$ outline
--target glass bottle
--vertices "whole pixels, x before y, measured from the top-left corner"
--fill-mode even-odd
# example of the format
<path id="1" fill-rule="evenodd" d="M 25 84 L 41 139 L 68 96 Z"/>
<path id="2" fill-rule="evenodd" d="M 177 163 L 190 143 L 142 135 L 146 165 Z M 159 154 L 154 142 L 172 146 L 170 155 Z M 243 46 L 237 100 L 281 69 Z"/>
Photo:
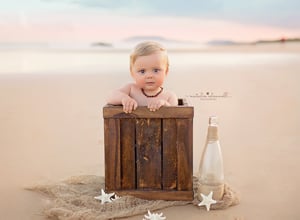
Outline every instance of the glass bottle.
<path id="1" fill-rule="evenodd" d="M 224 192 L 224 180 L 223 161 L 221 149 L 218 136 L 218 118 L 215 116 L 209 116 L 209 122 L 206 143 L 202 155 L 199 168 L 199 175 L 198 173 L 199 183 L 198 196 L 200 200 L 201 198 L 200 193 L 207 195 L 213 190 L 213 199 L 218 201 L 222 199 Z"/>

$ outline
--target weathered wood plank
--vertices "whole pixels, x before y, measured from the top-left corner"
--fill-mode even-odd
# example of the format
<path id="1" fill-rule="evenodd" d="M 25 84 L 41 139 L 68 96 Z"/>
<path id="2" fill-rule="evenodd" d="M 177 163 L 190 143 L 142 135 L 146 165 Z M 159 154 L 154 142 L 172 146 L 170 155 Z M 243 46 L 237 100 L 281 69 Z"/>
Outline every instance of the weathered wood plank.
<path id="1" fill-rule="evenodd" d="M 136 110 L 129 114 L 123 113 L 123 107 L 121 106 L 106 105 L 108 106 L 103 107 L 103 117 L 106 118 L 192 118 L 194 114 L 193 107 L 185 106 L 165 106 L 154 112 L 150 111 L 147 107 L 138 107 Z"/>
<path id="2" fill-rule="evenodd" d="M 152 190 L 148 191 L 144 190 L 120 190 L 122 191 L 115 190 L 114 192 L 118 195 L 122 196 L 129 195 L 137 197 L 142 199 L 153 200 L 158 200 L 177 201 L 181 200 L 182 201 L 193 201 L 194 197 L 193 196 L 193 191 L 172 191 Z"/>
<path id="3" fill-rule="evenodd" d="M 192 119 L 176 119 L 177 125 L 177 139 L 178 161 L 178 190 L 192 190 L 193 188 L 193 182 L 192 178 L 193 172 L 193 147 L 192 143 L 193 143 L 192 129 L 191 129 L 193 125 Z"/>
<path id="4" fill-rule="evenodd" d="M 105 134 L 104 138 L 105 146 L 105 184 L 106 190 L 121 189 L 121 171 L 120 148 L 120 120 L 118 119 L 105 119 L 104 122 L 104 126 Z"/>
<path id="5" fill-rule="evenodd" d="M 137 176 L 137 189 L 161 189 L 161 128 L 161 119 L 137 119 L 136 122 L 136 142 Z"/>
<path id="6" fill-rule="evenodd" d="M 121 143 L 121 173 L 122 189 L 135 189 L 136 187 L 136 173 L 135 160 L 136 162 L 135 155 L 135 120 L 133 119 L 121 119 L 120 127 L 121 129 L 121 137 L 120 135 Z"/>
<path id="7" fill-rule="evenodd" d="M 162 181 L 162 185 L 164 190 L 173 190 L 177 188 L 177 152 L 177 144 L 176 146 L 177 138 L 177 131 L 176 120 L 174 119 L 163 119 L 162 123 L 163 123 L 163 156 L 163 160 Z"/>

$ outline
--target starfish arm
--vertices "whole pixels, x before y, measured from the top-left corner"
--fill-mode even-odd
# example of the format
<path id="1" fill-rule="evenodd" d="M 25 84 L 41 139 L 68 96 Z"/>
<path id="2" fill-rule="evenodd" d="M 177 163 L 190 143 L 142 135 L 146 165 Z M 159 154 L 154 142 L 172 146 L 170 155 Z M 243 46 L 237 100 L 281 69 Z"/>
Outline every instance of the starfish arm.
<path id="1" fill-rule="evenodd" d="M 201 193 L 202 201 L 197 205 L 199 206 L 203 206 L 205 205 L 208 212 L 210 209 L 211 204 L 216 204 L 216 200 L 213 200 L 212 198 L 213 194 L 212 190 L 207 197 L 206 195 L 205 195 Z"/>
<path id="2" fill-rule="evenodd" d="M 101 195 L 96 197 L 93 197 L 96 199 L 101 201 L 101 204 L 104 204 L 106 202 L 112 202 L 111 197 L 116 193 L 112 193 L 106 194 L 104 190 L 102 188 L 101 190 Z"/>
<path id="3" fill-rule="evenodd" d="M 148 216 L 147 214 L 143 216 L 147 219 L 142 219 L 145 220 L 164 220 L 167 218 L 163 216 L 162 217 L 163 213 L 157 214 L 159 213 L 151 213 L 148 209 Z"/>

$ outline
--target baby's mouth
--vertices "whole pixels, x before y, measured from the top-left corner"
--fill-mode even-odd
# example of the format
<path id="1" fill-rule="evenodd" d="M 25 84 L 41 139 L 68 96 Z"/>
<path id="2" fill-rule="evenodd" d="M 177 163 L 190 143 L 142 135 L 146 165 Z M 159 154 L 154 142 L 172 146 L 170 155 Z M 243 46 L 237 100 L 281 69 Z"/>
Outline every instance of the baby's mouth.
<path id="1" fill-rule="evenodd" d="M 146 82 L 146 85 L 152 85 L 156 82 Z"/>

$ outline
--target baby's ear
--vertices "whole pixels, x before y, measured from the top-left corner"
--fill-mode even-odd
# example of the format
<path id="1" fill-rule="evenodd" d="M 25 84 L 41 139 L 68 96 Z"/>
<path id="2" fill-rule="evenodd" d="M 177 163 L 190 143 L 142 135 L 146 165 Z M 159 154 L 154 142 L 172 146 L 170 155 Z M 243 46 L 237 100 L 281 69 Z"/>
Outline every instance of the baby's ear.
<path id="1" fill-rule="evenodd" d="M 130 68 L 130 73 L 133 78 L 133 74 L 131 66 Z"/>
<path id="2" fill-rule="evenodd" d="M 168 75 L 169 71 L 169 67 L 167 66 L 166 68 L 165 75 Z"/>

